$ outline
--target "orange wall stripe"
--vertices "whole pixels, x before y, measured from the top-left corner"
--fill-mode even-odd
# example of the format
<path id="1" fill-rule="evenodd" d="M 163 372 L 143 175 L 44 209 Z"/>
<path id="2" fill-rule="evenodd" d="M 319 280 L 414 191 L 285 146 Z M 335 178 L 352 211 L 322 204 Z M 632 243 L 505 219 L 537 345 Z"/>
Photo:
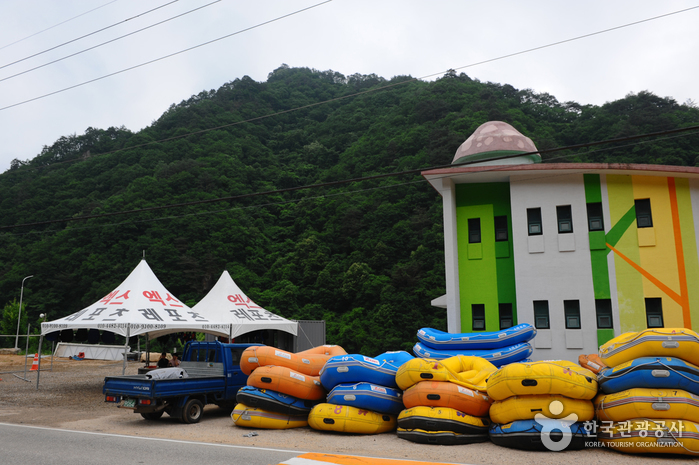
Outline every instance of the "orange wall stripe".
<path id="1" fill-rule="evenodd" d="M 682 308 L 684 327 L 691 328 L 691 316 L 688 295 L 686 272 L 681 231 L 680 221 L 675 182 L 674 178 L 668 177 L 668 185 L 671 208 L 672 219 L 679 279 L 680 286 L 681 302 L 678 302 Z"/>
<path id="2" fill-rule="evenodd" d="M 662 291 L 680 305 L 682 305 L 682 297 L 648 272 L 623 254 L 608 243 L 606 245 L 616 254 L 625 261 L 655 285 Z"/>

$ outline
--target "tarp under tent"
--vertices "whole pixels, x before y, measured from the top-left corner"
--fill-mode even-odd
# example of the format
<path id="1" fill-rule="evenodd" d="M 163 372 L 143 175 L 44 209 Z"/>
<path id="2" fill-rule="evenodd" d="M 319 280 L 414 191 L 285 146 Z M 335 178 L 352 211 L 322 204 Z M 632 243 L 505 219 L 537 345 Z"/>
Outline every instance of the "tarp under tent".
<path id="1" fill-rule="evenodd" d="M 264 309 L 251 300 L 239 287 L 234 281 L 226 269 L 224 271 L 218 281 L 205 297 L 191 309 L 198 314 L 205 315 L 213 320 L 226 322 L 230 324 L 230 332 L 227 336 L 231 339 L 249 332 L 268 329 L 284 331 L 295 336 L 298 334 L 298 323 L 284 318 Z"/>

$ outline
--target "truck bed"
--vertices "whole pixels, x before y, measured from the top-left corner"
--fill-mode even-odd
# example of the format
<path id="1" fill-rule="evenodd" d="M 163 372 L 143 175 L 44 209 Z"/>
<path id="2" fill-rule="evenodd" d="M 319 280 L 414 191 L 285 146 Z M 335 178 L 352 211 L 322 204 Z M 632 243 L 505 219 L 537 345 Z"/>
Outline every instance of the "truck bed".
<path id="1" fill-rule="evenodd" d="M 196 362 L 182 362 L 180 367 L 186 371 L 189 377 L 185 378 L 161 379 L 148 379 L 146 374 L 109 377 L 105 378 L 103 393 L 109 395 L 124 397 L 148 398 L 153 399 L 223 391 L 226 386 L 226 380 L 224 376 L 224 368 L 222 363 Z"/>

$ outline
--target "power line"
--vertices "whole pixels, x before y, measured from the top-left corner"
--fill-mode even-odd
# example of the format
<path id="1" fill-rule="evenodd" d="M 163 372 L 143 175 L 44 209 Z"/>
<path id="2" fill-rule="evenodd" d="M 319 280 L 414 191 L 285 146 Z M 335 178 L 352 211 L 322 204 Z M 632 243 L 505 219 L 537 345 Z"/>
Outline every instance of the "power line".
<path id="1" fill-rule="evenodd" d="M 455 165 L 451 164 L 407 170 L 362 177 L 315 184 L 233 196 L 157 206 L 114 212 L 44 221 L 5 226 L 0 226 L 0 231 L 22 227 L 42 226 L 50 224 L 63 223 L 124 215 L 147 212 L 172 208 L 179 208 L 228 201 L 233 201 L 256 197 L 334 186 L 357 182 L 400 176 L 419 174 L 424 171 L 457 167 L 467 165 L 472 163 L 463 163 Z M 543 150 L 516 154 L 496 158 L 505 159 L 530 155 L 554 153 L 562 151 L 630 141 L 645 138 L 684 133 L 699 130 L 699 125 L 694 126 L 644 134 L 579 144 Z"/>
<path id="2" fill-rule="evenodd" d="M 415 78 L 388 85 L 373 88 L 368 90 L 347 95 L 274 113 L 237 122 L 196 131 L 185 134 L 112 151 L 99 154 L 104 155 L 138 148 L 154 144 L 191 136 L 255 121 L 287 113 L 353 97 L 394 87 L 444 74 L 444 73 L 476 66 L 551 47 L 580 39 L 589 37 L 655 20 L 699 8 L 699 6 L 692 7 L 664 14 L 614 27 L 541 46 L 532 48 L 486 60 Z M 0 111 L 17 106 L 93 82 L 173 56 L 246 31 L 321 5 L 333 0 L 329 0 L 278 18 L 199 45 L 164 57 L 113 73 L 38 97 L 1 108 Z M 78 161 L 74 159 L 53 163 L 53 165 Z"/>
<path id="3" fill-rule="evenodd" d="M 0 108 L 1 111 L 54 95 L 104 79 L 113 76 L 135 69 L 187 52 L 219 41 L 286 18 L 317 7 L 331 2 L 333 0 L 326 0 L 316 4 L 293 12 L 258 24 L 238 31 L 176 52 L 136 65 L 96 78 L 55 91 L 36 97 Z"/>
<path id="4" fill-rule="evenodd" d="M 32 37 L 33 37 L 49 30 L 83 16 L 106 6 L 112 3 L 114 3 L 119 0 L 113 0 L 109 2 L 86 12 L 80 14 L 54 25 L 35 33 L 18 40 L 9 44 L 3 45 L 0 49 L 1 50 Z"/>
<path id="5" fill-rule="evenodd" d="M 121 39 L 141 32 L 194 12 L 212 5 L 223 0 L 215 0 L 215 1 L 164 20 L 140 29 L 107 41 L 60 58 L 9 76 L 0 79 L 0 82 L 2 82 L 27 73 L 58 62 L 100 47 L 107 44 L 117 41 Z"/>
<path id="6" fill-rule="evenodd" d="M 180 0 L 174 0 L 170 2 L 147 11 L 131 17 L 98 30 L 60 44 L 44 50 L 7 64 L 0 66 L 0 69 L 2 69 L 48 52 L 64 46 L 71 43 L 82 39 L 106 30 L 131 20 L 145 15 L 169 5 Z M 29 70 L 22 73 L 16 75 L 23 74 L 32 70 Z M 9 79 L 10 78 L 6 78 L 2 80 Z M 56 61 L 63 60 L 61 59 Z"/>
<path id="7" fill-rule="evenodd" d="M 319 6 L 330 2 L 333 0 L 327 0 L 322 2 L 286 15 L 259 24 L 183 50 L 118 71 L 90 80 L 36 97 L 3 107 L 0 107 L 1 111 L 51 96 L 69 90 L 138 68 L 175 56 L 250 30 L 279 20 Z M 699 5 L 687 8 L 641 20 L 586 34 L 544 45 L 504 55 L 491 59 L 462 66 L 420 77 L 415 80 L 433 77 L 454 70 L 463 69 L 508 58 L 519 55 L 547 48 L 609 32 L 682 13 L 699 8 Z"/>

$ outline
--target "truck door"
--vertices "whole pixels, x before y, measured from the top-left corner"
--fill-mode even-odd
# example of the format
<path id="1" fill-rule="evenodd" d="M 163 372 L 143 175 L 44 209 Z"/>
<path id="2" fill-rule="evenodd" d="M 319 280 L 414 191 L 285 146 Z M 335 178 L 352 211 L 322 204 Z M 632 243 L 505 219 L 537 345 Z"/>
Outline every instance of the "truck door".
<path id="1" fill-rule="evenodd" d="M 226 350 L 229 350 L 229 364 L 227 371 L 227 387 L 226 398 L 234 402 L 237 391 L 243 386 L 247 384 L 247 376 L 242 371 L 240 367 L 240 360 L 245 347 L 231 347 Z"/>

